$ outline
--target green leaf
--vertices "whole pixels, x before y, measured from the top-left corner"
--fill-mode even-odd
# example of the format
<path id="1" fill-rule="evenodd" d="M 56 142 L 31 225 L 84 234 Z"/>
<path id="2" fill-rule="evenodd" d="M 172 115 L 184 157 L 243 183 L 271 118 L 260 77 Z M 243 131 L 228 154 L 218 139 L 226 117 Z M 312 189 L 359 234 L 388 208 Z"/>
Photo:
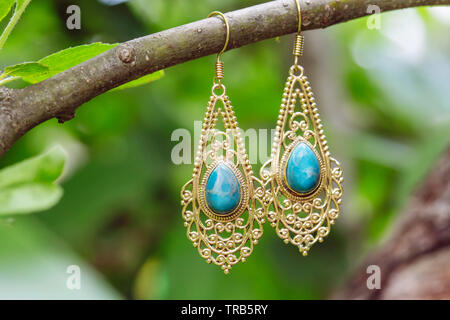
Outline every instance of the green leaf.
<path id="1" fill-rule="evenodd" d="M 142 77 L 132 81 L 124 84 L 116 88 L 115 90 L 119 90 L 126 89 L 143 85 L 159 79 L 163 77 L 164 75 L 164 70 L 160 70 L 160 71 L 155 72 Z"/>
<path id="2" fill-rule="evenodd" d="M 49 76 L 50 77 L 75 66 L 100 54 L 108 50 L 113 48 L 119 44 L 107 44 L 98 42 L 95 43 L 68 48 L 58 52 L 50 55 L 38 61 L 40 63 L 48 67 L 50 71 Z"/>
<path id="3" fill-rule="evenodd" d="M 4 77 L 20 77 L 25 81 L 33 84 L 44 80 L 73 67 L 102 53 L 116 46 L 118 44 L 91 43 L 91 44 L 68 48 L 48 56 L 36 62 L 29 62 L 11 66 L 4 69 Z"/>
<path id="4" fill-rule="evenodd" d="M 63 192 L 60 186 L 54 183 L 62 173 L 66 157 L 64 152 L 61 148 L 57 147 L 44 154 L 21 162 L 0 170 L 0 215 L 5 215 L 29 213 L 48 209 L 57 203 L 61 197 Z"/>
<path id="5" fill-rule="evenodd" d="M 50 71 L 48 67 L 37 62 L 28 62 L 19 64 L 5 68 L 4 71 L 5 76 L 16 77 L 21 77 L 25 82 L 33 83 L 41 81 L 47 78 Z"/>
<path id="6" fill-rule="evenodd" d="M 83 45 L 66 49 L 53 54 L 42 59 L 36 62 L 28 62 L 7 67 L 4 69 L 4 73 L 0 77 L 0 84 L 4 83 L 20 78 L 28 83 L 35 84 L 73 67 L 102 53 L 118 45 L 117 44 L 93 43 L 91 44 Z M 118 87 L 117 89 L 125 89 L 142 85 L 160 79 L 164 74 L 163 70 L 147 75 Z"/>
<path id="7" fill-rule="evenodd" d="M 5 16 L 10 12 L 11 8 L 15 1 L 16 0 L 3 0 L 1 1 L 0 2 L 0 21 L 2 21 Z"/>
<path id="8" fill-rule="evenodd" d="M 61 174 L 63 169 L 66 156 L 61 147 L 55 147 L 46 153 L 23 161 L 0 170 L 0 189 L 29 182 L 46 182 L 44 183 L 54 182 Z"/>
<path id="9" fill-rule="evenodd" d="M 63 191 L 61 187 L 55 184 L 35 183 L 30 183 L 28 184 L 20 185 L 10 188 L 0 189 L 0 215 L 23 214 L 49 209 L 59 202 L 60 198 L 62 197 Z"/>

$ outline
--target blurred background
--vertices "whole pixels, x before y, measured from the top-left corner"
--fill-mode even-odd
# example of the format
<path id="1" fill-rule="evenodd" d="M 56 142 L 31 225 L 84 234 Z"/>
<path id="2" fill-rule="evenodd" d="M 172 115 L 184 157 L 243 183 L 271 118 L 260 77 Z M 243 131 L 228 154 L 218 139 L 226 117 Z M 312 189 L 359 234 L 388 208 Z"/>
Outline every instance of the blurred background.
<path id="1" fill-rule="evenodd" d="M 172 132 L 179 128 L 194 129 L 194 121 L 202 119 L 209 96 L 214 70 L 214 55 L 166 69 L 164 77 L 145 86 L 107 93 L 92 100 L 79 108 L 74 119 L 61 125 L 54 119 L 31 130 L 0 160 L 0 168 L 41 153 L 55 145 L 61 145 L 69 156 L 60 182 L 65 192 L 59 203 L 49 210 L 35 214 L 0 218 L 0 298 L 121 299 L 320 299 L 330 297 L 345 281 L 364 256 L 384 239 L 411 195 L 450 141 L 450 8 L 437 7 L 401 10 L 380 15 L 380 29 L 369 29 L 367 17 L 324 29 L 305 32 L 305 55 L 302 62 L 315 92 L 331 151 L 343 166 L 345 179 L 343 213 L 326 241 L 313 247 L 308 257 L 301 256 L 295 247 L 284 245 L 267 223 L 262 240 L 246 263 L 235 266 L 229 275 L 204 262 L 185 235 L 179 197 L 180 188 L 191 175 L 192 165 L 174 165 L 171 160 L 172 148 L 179 142 L 171 141 Z M 31 2 L 0 54 L 0 67 L 36 60 L 68 47 L 94 42 L 118 43 L 204 18 L 213 10 L 227 12 L 263 2 L 254 0 L 170 0 L 91 1 L 40 0 Z M 234 106 L 241 128 L 266 129 L 274 126 L 288 69 L 292 63 L 293 37 L 287 36 L 253 44 L 224 54 L 227 90 Z M 81 30 L 66 29 L 67 7 L 76 3 L 81 9 Z M 81 267 L 81 290 L 67 290 L 67 268 L 70 264 Z"/>

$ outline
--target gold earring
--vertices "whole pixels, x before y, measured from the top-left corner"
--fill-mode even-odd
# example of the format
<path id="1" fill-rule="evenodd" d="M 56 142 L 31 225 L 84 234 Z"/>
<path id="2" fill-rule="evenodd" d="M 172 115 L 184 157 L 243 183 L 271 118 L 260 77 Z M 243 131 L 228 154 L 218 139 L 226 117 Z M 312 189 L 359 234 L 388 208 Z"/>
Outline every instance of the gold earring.
<path id="1" fill-rule="evenodd" d="M 211 13 L 208 17 L 219 15 L 224 21 L 226 28 L 226 42 L 216 59 L 216 74 L 213 81 L 212 94 L 206 111 L 192 177 L 182 188 L 181 193 L 182 215 L 185 221 L 184 225 L 187 229 L 187 236 L 207 263 L 213 263 L 221 267 L 227 275 L 233 265 L 240 261 L 245 262 L 263 233 L 264 213 L 263 199 L 265 190 L 262 186 L 261 181 L 254 176 L 245 148 L 234 112 L 222 81 L 224 75 L 223 62 L 219 59 L 228 46 L 230 34 L 230 29 L 227 19 L 222 13 L 216 11 Z M 222 117 L 225 131 L 220 131 L 215 128 L 219 117 Z M 218 106 L 219 102 L 223 107 Z"/>
<path id="2" fill-rule="evenodd" d="M 312 90 L 302 67 L 298 63 L 299 58 L 302 54 L 304 41 L 301 33 L 301 9 L 299 0 L 295 0 L 298 12 L 298 31 L 293 52 L 295 58 L 294 64 L 290 69 L 289 74 L 284 91 L 276 128 L 270 160 L 264 165 L 261 171 L 262 179 L 270 186 L 271 192 L 270 204 L 266 206 L 267 219 L 276 230 L 277 234 L 286 244 L 291 243 L 298 246 L 300 252 L 306 255 L 313 244 L 324 239 L 330 232 L 330 227 L 339 216 L 342 193 L 343 172 L 338 161 L 331 157 Z M 264 169 L 270 165 L 270 172 Z"/>

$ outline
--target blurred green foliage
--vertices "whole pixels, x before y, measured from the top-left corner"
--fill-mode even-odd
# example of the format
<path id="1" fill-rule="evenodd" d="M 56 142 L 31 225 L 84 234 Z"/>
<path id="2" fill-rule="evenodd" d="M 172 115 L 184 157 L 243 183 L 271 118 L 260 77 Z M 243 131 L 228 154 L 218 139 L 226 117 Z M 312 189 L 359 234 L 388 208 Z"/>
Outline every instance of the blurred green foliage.
<path id="1" fill-rule="evenodd" d="M 209 94 L 214 70 L 214 57 L 201 58 L 166 70 L 164 78 L 148 85 L 127 90 L 116 90 L 93 99 L 79 109 L 74 119 L 62 125 L 53 120 L 39 126 L 25 135 L 0 161 L 1 168 L 40 153 L 55 145 L 61 145 L 68 156 L 61 182 L 65 192 L 60 202 L 53 208 L 33 216 L 18 216 L 0 223 L 0 298 L 100 298 L 283 299 L 325 298 L 342 283 L 367 251 L 373 248 L 392 225 L 413 191 L 450 140 L 450 68 L 449 17 L 432 10 L 421 8 L 382 14 L 380 30 L 369 30 L 364 18 L 321 30 L 306 32 L 304 67 L 311 80 L 321 112 L 332 153 L 343 163 L 345 179 L 344 203 L 341 217 L 324 243 L 314 247 L 308 257 L 301 256 L 295 248 L 282 244 L 268 224 L 262 240 L 246 263 L 235 267 L 227 277 L 218 267 L 205 264 L 186 237 L 179 204 L 179 191 L 192 172 L 191 165 L 173 165 L 170 157 L 172 148 L 171 133 L 178 128 L 193 130 L 194 121 L 202 119 Z M 203 18 L 213 10 L 228 11 L 260 3 L 254 0 L 196 1 L 133 0 L 116 6 L 108 6 L 98 1 L 78 0 L 82 16 L 82 30 L 66 30 L 66 7 L 74 3 L 70 1 L 32 1 L 0 54 L 1 68 L 27 61 L 35 61 L 66 48 L 94 42 L 117 43 Z M 261 129 L 274 127 L 283 85 L 291 62 L 292 38 L 288 36 L 278 40 L 268 40 L 224 53 L 225 83 L 241 127 Z M 68 265 L 79 265 L 82 270 L 82 289 L 71 291 L 65 287 Z"/>

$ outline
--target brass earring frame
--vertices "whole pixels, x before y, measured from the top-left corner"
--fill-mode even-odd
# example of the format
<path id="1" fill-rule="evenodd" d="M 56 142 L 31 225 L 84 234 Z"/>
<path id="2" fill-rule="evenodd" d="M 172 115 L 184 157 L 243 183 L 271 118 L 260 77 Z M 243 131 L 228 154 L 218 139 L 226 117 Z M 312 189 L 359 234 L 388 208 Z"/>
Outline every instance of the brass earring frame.
<path id="1" fill-rule="evenodd" d="M 301 8 L 299 0 L 295 0 L 298 12 L 298 30 L 293 51 L 294 63 L 290 69 L 288 78 L 285 86 L 279 114 L 270 158 L 261 169 L 261 176 L 265 185 L 270 186 L 266 209 L 267 219 L 275 229 L 277 234 L 286 244 L 290 243 L 298 247 L 300 252 L 306 255 L 313 244 L 317 242 L 322 242 L 329 233 L 332 225 L 339 216 L 343 190 L 342 186 L 343 178 L 342 169 L 338 161 L 331 156 L 318 112 L 318 108 L 309 82 L 304 74 L 304 69 L 298 62 L 300 57 L 303 53 L 304 38 L 301 34 Z M 316 187 L 311 191 L 305 194 L 300 194 L 289 188 L 285 176 L 285 167 L 291 153 L 295 146 L 303 141 L 313 151 L 320 165 L 320 179 Z M 300 106 L 296 107 L 298 101 Z"/>
<path id="2" fill-rule="evenodd" d="M 187 236 L 207 263 L 213 263 L 221 267 L 227 275 L 232 267 L 239 262 L 245 262 L 264 232 L 262 226 L 265 217 L 264 204 L 265 188 L 260 180 L 254 176 L 245 148 L 239 127 L 225 87 L 222 82 L 224 75 L 223 63 L 220 59 L 223 52 L 227 49 L 230 37 L 230 27 L 225 15 L 215 10 L 208 17 L 219 15 L 223 20 L 226 27 L 226 40 L 223 49 L 218 53 L 216 61 L 216 73 L 213 81 L 212 92 L 205 115 L 192 177 L 183 187 L 181 191 L 182 214 L 187 232 Z M 241 196 L 239 204 L 230 212 L 221 215 L 209 208 L 205 198 L 206 186 L 210 174 L 221 163 L 227 166 L 235 176 L 240 186 Z M 216 124 L 220 116 L 223 120 L 225 131 L 216 130 Z M 218 102 L 223 105 L 223 109 L 217 106 Z"/>

